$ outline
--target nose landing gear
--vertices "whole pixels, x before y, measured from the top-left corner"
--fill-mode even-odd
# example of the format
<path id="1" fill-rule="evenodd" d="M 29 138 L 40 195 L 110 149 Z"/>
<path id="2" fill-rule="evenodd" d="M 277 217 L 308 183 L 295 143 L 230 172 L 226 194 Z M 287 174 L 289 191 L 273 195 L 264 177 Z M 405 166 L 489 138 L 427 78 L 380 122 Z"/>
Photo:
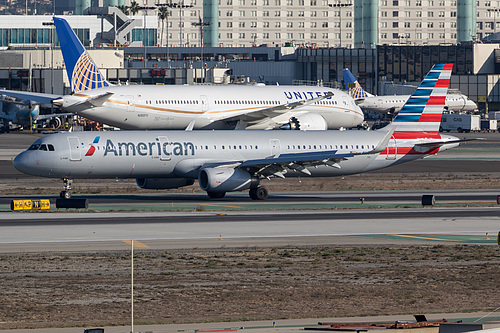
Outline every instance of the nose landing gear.
<path id="1" fill-rule="evenodd" d="M 66 179 L 66 177 L 63 181 L 64 185 L 64 190 L 60 192 L 60 198 L 64 199 L 68 199 L 71 198 L 71 190 L 72 180 L 70 179 Z"/>

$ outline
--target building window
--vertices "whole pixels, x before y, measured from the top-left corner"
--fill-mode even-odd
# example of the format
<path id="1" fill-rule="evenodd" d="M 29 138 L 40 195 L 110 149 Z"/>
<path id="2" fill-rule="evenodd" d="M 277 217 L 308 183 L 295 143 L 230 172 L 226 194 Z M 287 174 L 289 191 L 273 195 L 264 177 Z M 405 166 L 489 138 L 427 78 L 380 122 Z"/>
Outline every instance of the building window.
<path id="1" fill-rule="evenodd" d="M 316 39 L 316 33 L 310 33 L 310 38 L 312 39 Z"/>
<path id="2" fill-rule="evenodd" d="M 312 17 L 316 17 L 317 16 L 317 12 L 315 11 L 311 11 L 310 16 Z"/>
<path id="3" fill-rule="evenodd" d="M 299 11 L 298 14 L 299 17 L 304 17 L 304 11 Z"/>
<path id="4" fill-rule="evenodd" d="M 399 26 L 399 22 L 393 22 L 392 27 L 394 28 L 398 28 Z"/>
<path id="5" fill-rule="evenodd" d="M 328 28 L 328 22 L 323 22 L 322 25 L 323 28 Z"/>
<path id="6" fill-rule="evenodd" d="M 245 33 L 239 33 L 239 37 L 240 39 L 244 39 L 245 37 Z"/>
<path id="7" fill-rule="evenodd" d="M 398 17 L 399 16 L 399 12 L 397 11 L 393 11 L 392 14 L 393 17 Z"/>
<path id="8" fill-rule="evenodd" d="M 281 15 L 281 12 L 279 11 L 275 11 L 275 15 L 273 16 L 278 17 L 282 16 Z"/>

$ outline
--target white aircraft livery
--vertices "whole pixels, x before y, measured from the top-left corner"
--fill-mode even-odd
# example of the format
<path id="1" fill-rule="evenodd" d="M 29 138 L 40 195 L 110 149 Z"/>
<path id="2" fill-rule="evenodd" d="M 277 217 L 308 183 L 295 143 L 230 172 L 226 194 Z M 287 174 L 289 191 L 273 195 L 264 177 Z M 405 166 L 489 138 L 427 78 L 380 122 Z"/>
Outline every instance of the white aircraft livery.
<path id="1" fill-rule="evenodd" d="M 2 90 L 1 94 L 56 105 L 66 112 L 71 112 L 89 119 L 124 129 L 285 129 L 316 130 L 350 128 L 359 125 L 364 119 L 362 111 L 348 94 L 340 90 L 316 86 L 212 85 L 183 85 L 179 86 L 161 85 L 140 85 L 114 86 L 107 82 L 67 22 L 61 18 L 53 18 L 71 85 L 72 94 L 63 96 Z"/>
<path id="2" fill-rule="evenodd" d="M 438 133 L 445 98 L 453 64 L 440 64 L 434 66 L 391 124 L 377 131 L 136 131 L 80 132 L 52 134 L 41 138 L 14 159 L 14 167 L 22 172 L 38 176 L 61 178 L 66 181 L 79 178 L 135 178 L 139 187 L 150 189 L 161 189 L 176 188 L 192 184 L 198 179 L 200 187 L 212 198 L 221 198 L 228 192 L 248 189 L 251 199 L 265 199 L 269 191 L 259 183 L 264 178 L 295 176 L 338 176 L 366 172 L 417 159 L 458 146 L 461 139 Z M 62 197 L 70 197 L 67 187 L 61 194 Z"/>
<path id="3" fill-rule="evenodd" d="M 343 70 L 344 83 L 346 88 L 359 106 L 364 110 L 382 113 L 391 113 L 391 114 L 399 112 L 410 96 L 411 95 L 395 95 L 377 96 L 367 93 L 361 86 L 349 69 L 345 68 Z M 477 109 L 477 105 L 465 95 L 461 94 L 453 93 L 446 95 L 445 106 L 444 105 L 445 110 L 457 112 L 462 112 L 473 111 Z"/>

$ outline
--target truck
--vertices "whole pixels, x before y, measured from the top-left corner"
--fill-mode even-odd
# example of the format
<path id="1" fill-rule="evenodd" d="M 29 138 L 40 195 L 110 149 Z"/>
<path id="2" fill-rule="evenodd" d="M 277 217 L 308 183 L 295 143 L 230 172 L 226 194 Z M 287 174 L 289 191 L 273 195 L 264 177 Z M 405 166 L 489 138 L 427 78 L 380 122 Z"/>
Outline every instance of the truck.
<path id="1" fill-rule="evenodd" d="M 481 122 L 481 130 L 484 132 L 496 132 L 498 129 L 498 124 L 497 119 L 482 119 Z"/>
<path id="2" fill-rule="evenodd" d="M 440 127 L 440 131 L 443 132 L 458 131 L 459 133 L 466 132 L 466 133 L 473 132 L 479 132 L 481 129 L 481 120 L 479 115 L 467 114 L 450 113 L 448 114 L 443 114 Z"/>

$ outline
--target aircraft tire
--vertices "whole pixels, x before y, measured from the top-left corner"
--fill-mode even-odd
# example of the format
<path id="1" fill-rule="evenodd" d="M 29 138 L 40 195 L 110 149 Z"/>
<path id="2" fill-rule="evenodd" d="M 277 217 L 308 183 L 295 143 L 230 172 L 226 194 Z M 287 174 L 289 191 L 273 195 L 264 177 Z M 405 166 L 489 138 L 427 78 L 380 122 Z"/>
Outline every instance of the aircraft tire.
<path id="1" fill-rule="evenodd" d="M 226 193 L 227 192 L 219 192 L 207 191 L 207 195 L 211 198 L 213 199 L 217 199 L 224 198 L 224 197 Z"/>
<path id="2" fill-rule="evenodd" d="M 71 192 L 69 191 L 61 191 L 60 194 L 60 198 L 64 199 L 68 199 L 71 198 Z"/>
<path id="3" fill-rule="evenodd" d="M 265 200 L 268 196 L 268 189 L 262 186 L 258 186 L 260 187 L 250 189 L 249 194 L 250 198 L 253 200 Z"/>

